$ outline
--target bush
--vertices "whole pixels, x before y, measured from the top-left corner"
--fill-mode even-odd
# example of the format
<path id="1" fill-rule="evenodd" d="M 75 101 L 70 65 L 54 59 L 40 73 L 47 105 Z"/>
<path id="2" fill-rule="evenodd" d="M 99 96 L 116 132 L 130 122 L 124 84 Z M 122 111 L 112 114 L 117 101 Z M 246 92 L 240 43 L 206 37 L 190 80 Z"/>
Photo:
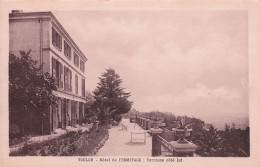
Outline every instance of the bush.
<path id="1" fill-rule="evenodd" d="M 17 151 L 10 153 L 10 156 L 64 156 L 76 156 L 91 155 L 93 151 L 108 134 L 108 130 L 104 127 L 100 127 L 100 131 L 98 132 L 94 131 L 88 132 L 84 132 L 80 131 L 76 132 L 72 131 L 62 135 L 60 137 L 56 138 L 40 143 L 25 143 L 23 148 Z"/>
<path id="2" fill-rule="evenodd" d="M 120 122 L 122 119 L 122 117 L 119 113 L 118 115 L 114 115 L 114 119 L 116 122 Z"/>
<path id="3" fill-rule="evenodd" d="M 12 139 L 17 138 L 21 136 L 21 131 L 19 127 L 20 126 L 18 126 L 15 124 L 10 124 L 9 131 L 9 138 Z"/>

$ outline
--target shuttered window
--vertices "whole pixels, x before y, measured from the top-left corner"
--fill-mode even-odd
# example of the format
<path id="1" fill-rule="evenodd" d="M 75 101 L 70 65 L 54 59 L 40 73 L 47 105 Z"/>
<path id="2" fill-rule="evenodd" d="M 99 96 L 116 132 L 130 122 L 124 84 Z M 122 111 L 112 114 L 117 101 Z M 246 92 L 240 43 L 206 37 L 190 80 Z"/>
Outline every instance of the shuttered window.
<path id="1" fill-rule="evenodd" d="M 67 91 L 68 91 L 68 78 L 67 73 L 67 69 L 64 65 L 64 90 Z"/>
<path id="2" fill-rule="evenodd" d="M 64 66 L 64 90 L 68 92 L 72 92 L 72 71 Z"/>
<path id="3" fill-rule="evenodd" d="M 60 82 L 59 85 L 60 83 L 60 88 L 63 88 L 63 66 L 60 62 L 59 70 L 60 68 Z"/>
<path id="4" fill-rule="evenodd" d="M 78 94 L 78 77 L 79 76 L 75 75 L 75 93 Z"/>
<path id="5" fill-rule="evenodd" d="M 85 70 L 85 65 L 83 61 L 81 59 L 80 62 L 80 70 L 84 72 Z"/>
<path id="6" fill-rule="evenodd" d="M 57 85 L 57 84 L 56 81 L 57 83 L 56 78 L 57 76 L 56 71 L 57 70 L 56 67 L 56 59 L 52 57 L 52 77 L 54 77 L 55 79 L 55 85 Z"/>
<path id="7" fill-rule="evenodd" d="M 59 88 L 63 88 L 63 65 L 57 60 L 53 57 L 52 58 L 52 75 L 55 79 L 55 85 Z"/>
<path id="8" fill-rule="evenodd" d="M 60 62 L 56 60 L 56 77 L 55 81 L 56 81 L 55 83 L 59 89 L 60 87 Z"/>
<path id="9" fill-rule="evenodd" d="M 82 96 L 85 97 L 85 79 L 82 79 Z"/>
<path id="10" fill-rule="evenodd" d="M 66 43 L 68 42 L 64 41 L 64 54 L 67 58 L 71 60 L 71 47 Z"/>
<path id="11" fill-rule="evenodd" d="M 78 68 L 79 66 L 79 57 L 74 51 L 74 63 Z"/>
<path id="12" fill-rule="evenodd" d="M 55 47 L 60 51 L 62 50 L 62 38 L 58 32 L 53 28 L 52 29 L 52 42 Z"/>
<path id="13" fill-rule="evenodd" d="M 72 92 L 72 72 L 73 71 L 69 70 L 70 77 L 69 80 L 70 78 L 69 85 L 69 89 L 70 87 L 69 92 Z"/>

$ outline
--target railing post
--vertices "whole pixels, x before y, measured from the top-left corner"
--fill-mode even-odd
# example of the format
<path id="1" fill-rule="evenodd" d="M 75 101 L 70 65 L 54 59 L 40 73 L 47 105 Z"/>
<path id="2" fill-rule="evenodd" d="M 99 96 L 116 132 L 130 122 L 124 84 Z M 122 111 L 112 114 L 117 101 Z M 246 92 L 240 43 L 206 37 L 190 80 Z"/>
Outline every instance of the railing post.
<path id="1" fill-rule="evenodd" d="M 146 125 L 145 126 L 146 130 L 150 130 L 151 126 L 151 120 L 149 119 L 146 120 Z"/>
<path id="2" fill-rule="evenodd" d="M 163 130 L 159 128 L 155 129 L 156 128 L 151 128 L 150 131 L 152 135 L 152 156 L 157 156 L 161 155 L 161 144 L 159 138 L 158 140 L 158 136 L 162 134 Z"/>

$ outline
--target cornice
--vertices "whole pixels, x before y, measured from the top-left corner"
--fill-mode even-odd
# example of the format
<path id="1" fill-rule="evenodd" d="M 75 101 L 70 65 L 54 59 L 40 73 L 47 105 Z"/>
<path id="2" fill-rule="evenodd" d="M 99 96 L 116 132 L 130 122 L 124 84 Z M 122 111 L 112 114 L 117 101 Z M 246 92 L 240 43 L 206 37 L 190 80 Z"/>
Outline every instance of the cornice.
<path id="1" fill-rule="evenodd" d="M 62 93 L 68 95 L 76 97 L 86 101 L 86 98 L 72 93 L 60 90 L 56 90 L 56 92 Z"/>

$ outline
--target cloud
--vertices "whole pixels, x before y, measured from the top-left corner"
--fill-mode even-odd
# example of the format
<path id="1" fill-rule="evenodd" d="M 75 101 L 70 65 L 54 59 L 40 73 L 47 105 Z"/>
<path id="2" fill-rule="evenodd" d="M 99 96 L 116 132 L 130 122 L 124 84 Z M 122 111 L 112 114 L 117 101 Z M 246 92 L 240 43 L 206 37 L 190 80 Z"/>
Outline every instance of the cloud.
<path id="1" fill-rule="evenodd" d="M 222 87 L 216 88 L 210 88 L 203 84 L 199 83 L 198 83 L 194 86 L 196 87 L 186 89 L 183 94 L 176 96 L 175 96 L 173 100 L 174 104 L 179 105 L 184 105 L 182 104 L 189 105 L 191 102 L 203 100 L 204 101 L 218 101 L 219 99 L 227 101 L 230 101 L 235 100 L 241 98 L 242 95 L 241 94 L 239 91 L 234 89 L 230 90 L 227 89 Z"/>

